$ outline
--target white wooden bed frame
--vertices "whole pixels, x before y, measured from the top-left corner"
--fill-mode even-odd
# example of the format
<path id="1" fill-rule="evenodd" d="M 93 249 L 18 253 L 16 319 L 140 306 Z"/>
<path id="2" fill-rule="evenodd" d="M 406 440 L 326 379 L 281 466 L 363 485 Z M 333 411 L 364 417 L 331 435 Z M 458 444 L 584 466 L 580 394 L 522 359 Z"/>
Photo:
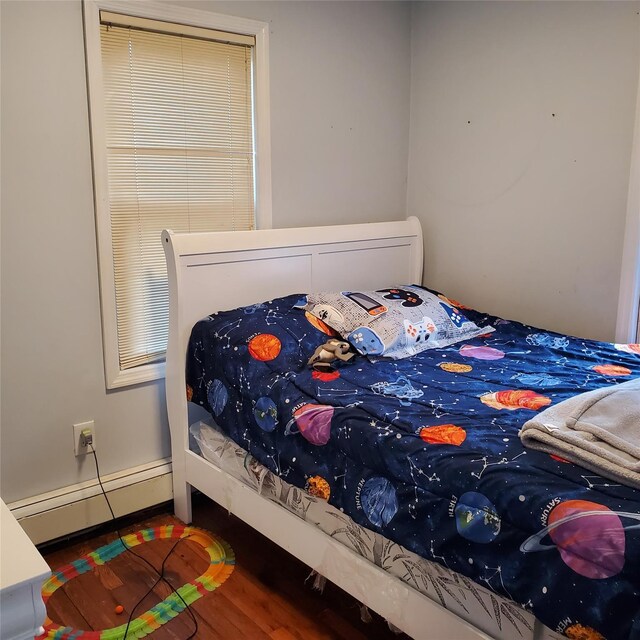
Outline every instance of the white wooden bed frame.
<path id="1" fill-rule="evenodd" d="M 476 640 L 490 638 L 485 633 L 353 552 L 334 539 L 253 490 L 189 449 L 189 422 L 186 396 L 185 359 L 191 329 L 197 321 L 215 311 L 230 309 L 294 293 L 328 290 L 364 290 L 422 281 L 423 248 L 421 227 L 417 219 L 411 216 L 407 221 L 323 227 L 254 231 L 183 234 L 164 231 L 162 237 L 167 260 L 170 304 L 166 381 L 166 394 L 171 435 L 175 514 L 186 523 L 191 522 L 191 487 L 195 487 L 328 579 L 380 614 L 391 623 L 415 639 L 448 640 Z M 541 637 L 543 626 L 536 622 L 535 638 Z"/>

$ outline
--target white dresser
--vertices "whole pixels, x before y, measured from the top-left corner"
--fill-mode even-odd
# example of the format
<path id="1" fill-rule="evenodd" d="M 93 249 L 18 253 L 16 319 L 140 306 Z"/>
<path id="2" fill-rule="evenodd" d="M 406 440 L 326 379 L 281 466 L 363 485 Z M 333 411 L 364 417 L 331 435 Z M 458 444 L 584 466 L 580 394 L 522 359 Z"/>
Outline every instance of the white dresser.
<path id="1" fill-rule="evenodd" d="M 49 567 L 2 500 L 0 500 L 0 640 L 17 640 L 30 639 L 42 632 L 41 627 L 45 619 L 45 608 L 41 595 L 42 584 L 51 574 Z"/>

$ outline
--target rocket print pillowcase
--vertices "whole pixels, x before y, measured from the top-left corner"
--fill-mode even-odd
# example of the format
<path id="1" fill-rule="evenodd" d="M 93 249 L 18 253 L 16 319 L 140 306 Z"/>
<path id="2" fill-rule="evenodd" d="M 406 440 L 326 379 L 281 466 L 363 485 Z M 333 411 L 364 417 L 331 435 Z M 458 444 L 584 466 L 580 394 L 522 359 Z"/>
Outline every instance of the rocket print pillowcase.
<path id="1" fill-rule="evenodd" d="M 492 327 L 480 327 L 467 319 L 451 302 L 415 285 L 364 292 L 331 292 L 308 294 L 305 309 L 338 332 L 346 339 L 363 355 L 388 357 L 394 359 L 399 359 L 413 355 L 426 349 L 442 347 L 494 331 Z"/>

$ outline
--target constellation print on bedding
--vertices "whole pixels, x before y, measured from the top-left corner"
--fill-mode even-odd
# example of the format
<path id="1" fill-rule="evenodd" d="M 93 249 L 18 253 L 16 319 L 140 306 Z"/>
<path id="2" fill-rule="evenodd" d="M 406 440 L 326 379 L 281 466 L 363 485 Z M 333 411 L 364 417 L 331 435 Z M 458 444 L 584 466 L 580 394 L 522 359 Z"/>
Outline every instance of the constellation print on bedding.
<path id="1" fill-rule="evenodd" d="M 247 377 L 245 369 L 241 367 L 238 380 L 238 386 L 241 396 L 249 394 L 251 388 L 251 384 L 249 378 Z"/>
<path id="2" fill-rule="evenodd" d="M 278 320 L 279 321 L 283 320 L 285 316 L 283 314 L 278 308 L 269 307 L 266 313 L 263 317 L 266 325 L 271 326 L 279 324 Z"/>
<path id="3" fill-rule="evenodd" d="M 277 462 L 276 459 L 276 454 L 274 453 L 270 454 L 266 454 L 266 457 L 271 460 L 272 464 L 269 468 L 278 475 L 281 475 L 280 470 L 280 454 L 281 453 L 277 452 Z"/>
<path id="4" fill-rule="evenodd" d="M 505 457 L 501 458 L 498 462 L 488 462 L 488 456 L 483 456 L 482 458 L 469 460 L 472 462 L 483 462 L 483 467 L 480 472 L 476 472 L 472 471 L 470 475 L 479 479 L 481 479 L 484 473 L 488 467 L 502 465 L 508 465 L 512 463 L 517 459 L 522 456 L 526 455 L 526 451 L 523 451 L 513 457 L 514 458 L 509 459 Z"/>
<path id="5" fill-rule="evenodd" d="M 198 390 L 207 389 L 208 376 L 202 359 L 199 357 L 199 353 L 204 353 L 204 348 L 202 339 L 193 343 L 193 348 L 191 351 L 191 356 L 198 364 L 198 370 L 201 374 L 196 378 Z"/>
<path id="6" fill-rule="evenodd" d="M 409 472 L 414 484 L 419 486 L 419 484 L 414 473 L 419 477 L 421 476 L 425 478 L 429 482 L 433 482 L 439 484 L 441 480 L 437 473 L 428 474 L 411 459 L 411 456 L 408 456 L 407 459 L 409 463 Z M 417 495 L 416 498 L 417 501 Z"/>
<path id="7" fill-rule="evenodd" d="M 316 395 L 318 399 L 326 399 L 324 398 L 333 399 L 342 399 L 351 397 L 359 395 L 357 389 L 334 388 L 330 387 L 318 386 L 318 391 L 317 389 Z"/>
<path id="8" fill-rule="evenodd" d="M 369 424 L 369 425 L 376 429 L 376 434 L 378 438 L 385 438 L 394 437 L 396 434 L 396 430 L 389 424 L 382 423 L 382 425 L 373 419 Z"/>
<path id="9" fill-rule="evenodd" d="M 385 421 L 388 421 L 391 425 L 395 421 L 399 419 L 400 413 L 399 409 L 394 411 L 386 412 L 385 412 L 383 418 L 384 416 Z M 389 419 L 389 416 L 394 416 L 393 418 Z"/>
<path id="10" fill-rule="evenodd" d="M 216 340 L 220 340 L 222 349 L 227 349 L 231 347 L 231 337 L 232 332 L 239 328 L 243 322 L 243 318 L 239 318 L 234 321 L 231 321 L 220 327 L 213 334 Z"/>
<path id="11" fill-rule="evenodd" d="M 586 481 L 587 485 L 587 490 L 591 490 L 595 487 L 618 487 L 623 486 L 600 476 L 581 475 L 581 478 Z"/>
<path id="12" fill-rule="evenodd" d="M 499 594 L 505 594 L 512 600 L 514 599 L 506 586 L 503 579 L 503 570 L 501 565 L 494 567 L 486 564 L 480 569 L 484 571 L 494 571 L 490 576 L 480 576 L 479 580 L 487 585 L 488 588 L 492 591 Z M 474 560 L 474 564 L 480 567 L 483 561 Z M 496 579 L 497 576 L 500 586 L 492 584 L 492 581 Z"/>
<path id="13" fill-rule="evenodd" d="M 438 419 L 444 416 L 448 415 L 452 415 L 451 412 L 445 410 L 445 403 L 443 402 L 441 397 L 439 397 L 437 402 L 433 399 L 428 402 L 429 407 L 433 410 L 433 415 Z"/>
<path id="14" fill-rule="evenodd" d="M 444 556 L 436 554 L 434 546 L 435 542 L 432 538 L 430 541 L 430 545 L 429 549 L 431 557 L 436 561 L 442 564 L 446 567 L 451 570 L 451 568 L 447 562 L 446 558 Z"/>

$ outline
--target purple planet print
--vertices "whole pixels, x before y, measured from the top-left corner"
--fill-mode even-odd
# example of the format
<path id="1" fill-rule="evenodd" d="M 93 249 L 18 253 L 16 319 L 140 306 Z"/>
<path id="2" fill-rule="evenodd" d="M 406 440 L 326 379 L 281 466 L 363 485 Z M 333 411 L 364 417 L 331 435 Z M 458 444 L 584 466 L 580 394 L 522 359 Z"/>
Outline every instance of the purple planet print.
<path id="1" fill-rule="evenodd" d="M 285 430 L 285 435 L 290 435 L 294 433 L 299 433 L 307 440 L 311 443 L 317 446 L 321 446 L 326 445 L 330 438 L 331 422 L 334 412 L 334 407 L 325 405 L 305 404 L 294 411 L 293 417 L 287 424 Z M 298 431 L 293 431 L 294 424 L 297 427 Z"/>
<path id="2" fill-rule="evenodd" d="M 481 346 L 463 345 L 459 350 L 460 355 L 466 357 L 470 357 L 481 360 L 496 360 L 501 359 L 506 355 L 503 351 L 487 346 Z"/>
<path id="3" fill-rule="evenodd" d="M 559 503 L 550 513 L 547 527 L 530 537 L 521 545 L 520 550 L 524 553 L 547 550 L 557 548 L 564 563 L 578 574 L 591 579 L 604 579 L 617 575 L 623 568 L 625 561 L 625 530 L 620 517 L 640 520 L 640 514 L 627 512 L 615 512 L 600 504 L 584 500 L 569 500 Z M 541 544 L 542 540 L 547 534 L 556 545 Z M 635 528 L 640 525 L 633 525 L 627 528 Z"/>

